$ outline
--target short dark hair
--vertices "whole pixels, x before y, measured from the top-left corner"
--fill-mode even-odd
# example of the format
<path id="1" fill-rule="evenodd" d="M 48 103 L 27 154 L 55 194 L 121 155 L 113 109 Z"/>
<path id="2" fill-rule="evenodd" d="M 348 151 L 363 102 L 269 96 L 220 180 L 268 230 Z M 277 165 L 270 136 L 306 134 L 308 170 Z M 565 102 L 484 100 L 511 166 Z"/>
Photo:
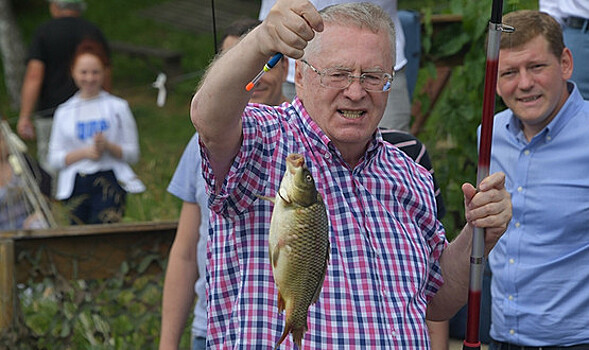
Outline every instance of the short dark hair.
<path id="1" fill-rule="evenodd" d="M 521 10 L 508 13 L 503 17 L 503 24 L 514 27 L 515 31 L 512 33 L 505 33 L 501 36 L 500 45 L 500 49 L 506 49 L 515 48 L 525 44 L 538 36 L 544 37 L 548 42 L 550 51 L 559 59 L 562 55 L 565 45 L 563 40 L 562 29 L 559 23 L 552 17 L 546 13 L 533 10 Z"/>
<path id="2" fill-rule="evenodd" d="M 251 30 L 261 24 L 260 20 L 252 18 L 244 18 L 233 21 L 228 27 L 225 28 L 224 34 L 220 42 L 222 44 L 226 38 L 230 36 L 241 37 L 246 34 Z"/>

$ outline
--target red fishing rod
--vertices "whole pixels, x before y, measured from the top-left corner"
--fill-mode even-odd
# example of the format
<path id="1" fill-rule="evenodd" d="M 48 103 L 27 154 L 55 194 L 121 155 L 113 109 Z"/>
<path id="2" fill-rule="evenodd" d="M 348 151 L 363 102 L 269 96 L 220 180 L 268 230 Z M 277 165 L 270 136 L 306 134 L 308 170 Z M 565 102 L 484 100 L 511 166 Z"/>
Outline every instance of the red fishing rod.
<path id="1" fill-rule="evenodd" d="M 489 175 L 491 149 L 495 100 L 495 94 L 497 81 L 499 50 L 502 31 L 513 31 L 510 27 L 502 25 L 502 16 L 503 0 L 493 0 L 491 18 L 489 22 L 483 103 L 481 130 L 480 135 L 479 154 L 477 174 L 477 188 L 483 179 Z M 470 261 L 470 279 L 468 300 L 466 332 L 463 346 L 463 350 L 473 350 L 482 348 L 479 337 L 481 296 L 484 265 L 484 241 L 485 229 L 475 227 L 472 242 L 472 249 Z"/>

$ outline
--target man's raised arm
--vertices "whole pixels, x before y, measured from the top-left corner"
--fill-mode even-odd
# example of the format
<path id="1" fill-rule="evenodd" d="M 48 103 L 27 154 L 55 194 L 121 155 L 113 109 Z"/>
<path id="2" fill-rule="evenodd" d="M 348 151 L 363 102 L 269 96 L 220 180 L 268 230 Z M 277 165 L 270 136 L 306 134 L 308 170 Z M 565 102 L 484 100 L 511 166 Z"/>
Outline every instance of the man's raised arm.
<path id="1" fill-rule="evenodd" d="M 241 115 L 252 93 L 245 90 L 245 86 L 256 76 L 271 56 L 278 52 L 296 59 L 302 57 L 304 48 L 314 36 L 315 31 L 323 31 L 323 21 L 314 6 L 306 0 L 278 0 L 265 20 L 248 34 L 234 47 L 216 59 L 209 68 L 192 101 L 191 108 L 191 119 L 202 141 L 206 145 L 215 176 L 219 179 L 223 179 L 228 171 L 232 161 L 239 151 L 242 135 Z"/>

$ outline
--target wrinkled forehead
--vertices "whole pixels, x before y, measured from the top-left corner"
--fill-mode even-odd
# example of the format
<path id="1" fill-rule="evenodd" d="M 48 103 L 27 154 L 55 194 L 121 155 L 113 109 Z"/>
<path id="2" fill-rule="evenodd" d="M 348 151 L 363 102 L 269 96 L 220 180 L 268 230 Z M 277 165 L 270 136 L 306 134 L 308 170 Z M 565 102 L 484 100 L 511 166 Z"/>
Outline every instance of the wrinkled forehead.
<path id="1" fill-rule="evenodd" d="M 364 67 L 380 67 L 384 69 L 394 66 L 395 49 L 388 37 L 388 33 L 384 30 L 379 30 L 375 31 L 371 29 L 359 26 L 353 26 L 334 23 L 325 23 L 325 27 L 324 31 L 316 34 L 315 38 L 311 41 L 306 49 L 305 58 L 313 62 L 320 62 L 328 66 L 339 65 L 347 65 L 358 64 Z"/>

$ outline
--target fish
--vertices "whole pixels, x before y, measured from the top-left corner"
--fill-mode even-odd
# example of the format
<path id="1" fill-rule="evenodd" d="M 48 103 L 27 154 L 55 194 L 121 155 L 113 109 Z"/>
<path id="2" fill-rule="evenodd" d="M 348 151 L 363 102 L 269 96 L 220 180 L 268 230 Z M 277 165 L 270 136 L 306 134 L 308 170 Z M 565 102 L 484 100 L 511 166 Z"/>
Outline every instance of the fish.
<path id="1" fill-rule="evenodd" d="M 274 278 L 278 291 L 278 314 L 285 312 L 285 325 L 284 330 L 274 349 L 278 349 L 290 332 L 295 344 L 302 350 L 302 340 L 308 329 L 307 319 L 309 307 L 318 300 L 326 276 L 329 258 L 330 245 L 329 240 L 329 226 L 327 209 L 321 196 L 317 190 L 313 176 L 306 166 L 303 155 L 292 153 L 287 156 L 286 161 L 287 166 L 275 198 L 261 197 L 274 203 L 269 230 L 269 256 Z"/>

